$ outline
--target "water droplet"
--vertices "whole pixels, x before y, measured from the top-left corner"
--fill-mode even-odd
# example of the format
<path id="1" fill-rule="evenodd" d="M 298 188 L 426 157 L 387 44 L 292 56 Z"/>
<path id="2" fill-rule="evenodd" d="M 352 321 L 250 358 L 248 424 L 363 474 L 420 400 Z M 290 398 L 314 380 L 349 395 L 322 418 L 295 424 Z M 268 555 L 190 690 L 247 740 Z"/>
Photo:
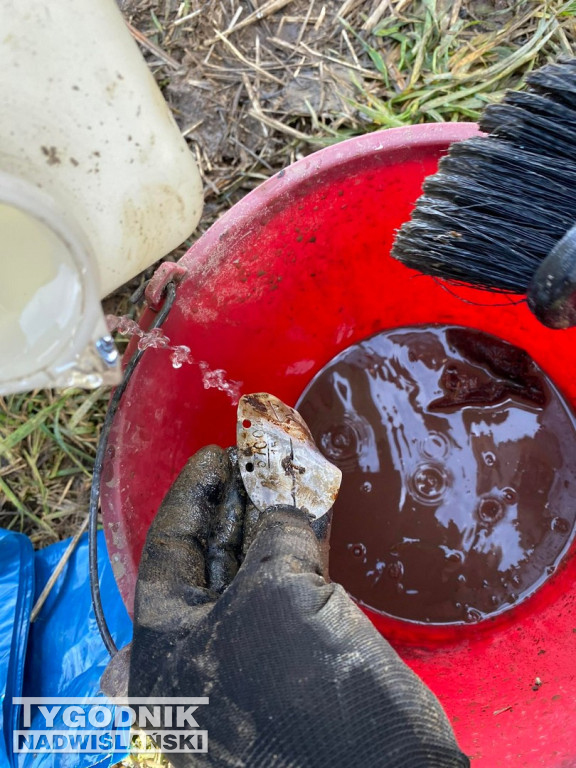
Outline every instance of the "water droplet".
<path id="1" fill-rule="evenodd" d="M 489 451 L 482 453 L 482 458 L 485 464 L 489 467 L 493 467 L 496 463 L 496 457 L 494 453 Z"/>
<path id="2" fill-rule="evenodd" d="M 369 481 L 365 481 L 361 486 L 361 491 L 365 493 L 370 493 L 372 489 L 372 485 Z"/>
<path id="3" fill-rule="evenodd" d="M 551 530 L 562 534 L 566 534 L 570 530 L 570 526 L 569 522 L 565 519 L 561 517 L 554 517 L 551 522 Z"/>
<path id="4" fill-rule="evenodd" d="M 362 543 L 347 544 L 347 549 L 351 552 L 354 557 L 362 557 L 366 555 L 366 546 Z"/>
<path id="5" fill-rule="evenodd" d="M 457 581 L 462 584 L 465 584 L 466 582 L 466 578 L 463 574 L 459 574 L 457 578 Z"/>
<path id="6" fill-rule="evenodd" d="M 169 347 L 170 341 L 169 337 L 166 336 L 160 328 L 155 328 L 142 334 L 138 342 L 138 350 L 145 350 L 150 348 L 157 349 L 164 349 Z"/>
<path id="7" fill-rule="evenodd" d="M 511 578 L 511 582 L 516 586 L 520 586 L 521 581 L 519 576 L 516 574 L 514 574 Z"/>
<path id="8" fill-rule="evenodd" d="M 189 347 L 185 345 L 181 345 L 172 347 L 172 352 L 170 356 L 173 368 L 178 368 L 182 367 L 183 363 L 188 363 L 190 364 L 194 362 L 193 358 L 191 356 Z"/>
<path id="9" fill-rule="evenodd" d="M 106 315 L 106 321 L 110 332 L 117 332 L 125 336 L 130 337 L 134 335 L 140 337 L 144 335 L 144 331 L 139 327 L 138 323 L 126 315 L 120 316 L 110 315 Z"/>
<path id="10" fill-rule="evenodd" d="M 229 379 L 226 371 L 222 369 L 212 370 L 206 361 L 200 361 L 199 366 L 202 372 L 202 380 L 204 389 L 215 388 L 227 394 L 230 398 L 233 405 L 237 404 L 240 398 L 241 392 L 242 382 Z"/>

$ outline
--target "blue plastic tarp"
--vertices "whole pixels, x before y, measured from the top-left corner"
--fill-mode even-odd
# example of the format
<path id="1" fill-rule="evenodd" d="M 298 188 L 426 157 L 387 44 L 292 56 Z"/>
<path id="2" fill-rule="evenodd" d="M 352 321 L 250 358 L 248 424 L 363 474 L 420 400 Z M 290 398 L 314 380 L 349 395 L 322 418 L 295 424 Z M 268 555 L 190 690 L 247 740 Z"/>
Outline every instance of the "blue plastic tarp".
<path id="1" fill-rule="evenodd" d="M 26 644 L 30 614 L 34 592 L 34 555 L 31 543 L 26 537 L 6 531 L 0 530 L 0 696 L 1 700 L 0 717 L 3 737 L 0 741 L 0 765 L 7 766 L 12 763 L 12 733 L 17 724 L 18 711 L 12 706 L 12 698 L 21 694 L 23 682 Z"/>
<path id="2" fill-rule="evenodd" d="M 23 753 L 12 755 L 12 732 L 17 727 L 21 709 L 12 705 L 13 696 L 38 697 L 71 697 L 85 699 L 100 695 L 99 681 L 109 659 L 99 634 L 91 604 L 88 563 L 88 543 L 86 534 L 80 541 L 75 551 L 59 576 L 36 621 L 30 625 L 30 611 L 69 543 L 64 541 L 34 553 L 28 539 L 19 534 L 0 529 L 0 695 L 2 699 L 1 719 L 4 739 L 0 741 L 0 767 L 27 768 L 105 767 L 113 764 L 127 754 L 79 754 Z M 131 641 L 132 625 L 117 588 L 101 532 L 98 541 L 99 579 L 103 605 L 107 621 L 118 648 Z M 68 727 L 56 718 L 54 727 L 64 731 Z M 36 716 L 32 710 L 32 730 Z"/>

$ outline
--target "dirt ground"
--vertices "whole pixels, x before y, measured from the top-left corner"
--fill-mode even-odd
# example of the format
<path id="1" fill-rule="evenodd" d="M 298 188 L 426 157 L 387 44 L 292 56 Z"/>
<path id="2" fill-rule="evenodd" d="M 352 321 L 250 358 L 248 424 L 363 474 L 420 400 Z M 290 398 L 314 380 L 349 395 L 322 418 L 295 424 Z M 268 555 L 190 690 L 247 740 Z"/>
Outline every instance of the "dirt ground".
<path id="1" fill-rule="evenodd" d="M 378 128 L 434 120 L 475 119 L 486 102 L 496 99 L 506 86 L 514 87 L 526 69 L 571 49 L 574 15 L 562 17 L 561 3 L 554 12 L 551 3 L 498 0 L 344 0 L 267 0 L 239 2 L 235 0 L 121 0 L 121 7 L 174 114 L 203 171 L 206 190 L 205 210 L 200 233 L 223 211 L 277 170 L 323 145 Z"/>
<path id="2" fill-rule="evenodd" d="M 251 189 L 292 161 L 321 147 L 364 132 L 425 121 L 475 120 L 485 104 L 498 99 L 507 87 L 517 87 L 526 72 L 550 59 L 573 54 L 576 37 L 576 4 L 571 0 L 360 0 L 119 0 L 120 7 L 201 169 L 205 187 L 205 209 L 199 230 L 168 259 L 175 259 L 223 213 Z M 109 392 L 101 389 L 89 394 L 74 389 L 63 393 L 43 391 L 0 399 L 0 525 L 29 533 L 36 546 L 43 546 L 75 533 L 85 520 L 92 463 Z M 127 298 L 145 280 L 145 274 L 118 291 L 104 303 L 107 312 L 138 314 Z"/>

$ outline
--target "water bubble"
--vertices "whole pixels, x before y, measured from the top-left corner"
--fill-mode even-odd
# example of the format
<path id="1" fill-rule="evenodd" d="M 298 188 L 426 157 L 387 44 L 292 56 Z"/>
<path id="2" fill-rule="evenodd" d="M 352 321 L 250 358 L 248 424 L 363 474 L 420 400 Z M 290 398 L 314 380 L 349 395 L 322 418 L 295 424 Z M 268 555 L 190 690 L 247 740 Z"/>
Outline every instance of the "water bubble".
<path id="1" fill-rule="evenodd" d="M 482 620 L 483 614 L 478 610 L 472 607 L 468 606 L 467 605 L 465 615 L 465 621 L 468 623 L 476 623 Z"/>
<path id="2" fill-rule="evenodd" d="M 429 458 L 438 460 L 443 458 L 447 455 L 449 446 L 447 438 L 443 434 L 436 432 L 430 432 L 426 438 L 422 441 L 421 446 L 422 453 Z"/>
<path id="3" fill-rule="evenodd" d="M 372 584 L 375 585 L 379 582 L 385 572 L 386 564 L 383 560 L 377 560 L 374 566 L 374 569 L 368 570 L 366 573 L 366 577 L 371 577 Z M 349 549 L 355 545 L 348 545 L 348 549 Z M 359 547 L 364 547 L 364 545 L 360 543 Z M 366 560 L 362 561 L 366 563 Z"/>
<path id="4" fill-rule="evenodd" d="M 347 453 L 352 451 L 356 444 L 356 433 L 352 424 L 340 424 L 326 431 L 321 437 L 322 446 L 326 451 L 335 456 L 339 456 L 345 452 Z"/>
<path id="5" fill-rule="evenodd" d="M 494 453 L 489 451 L 487 451 L 482 454 L 482 458 L 485 464 L 489 467 L 493 467 L 496 463 L 496 457 Z"/>
<path id="6" fill-rule="evenodd" d="M 502 492 L 503 497 L 507 504 L 514 504 L 517 500 L 517 493 L 515 489 L 510 487 L 505 487 Z"/>
<path id="7" fill-rule="evenodd" d="M 447 390 L 452 391 L 456 391 L 460 387 L 461 383 L 460 376 L 458 370 L 455 366 L 450 366 L 445 369 L 442 376 L 442 381 L 443 385 Z"/>
<path id="8" fill-rule="evenodd" d="M 463 553 L 453 550 L 446 553 L 446 559 L 450 564 L 457 565 L 462 564 L 464 559 Z"/>
<path id="9" fill-rule="evenodd" d="M 412 493 L 419 501 L 425 504 L 433 504 L 438 502 L 444 494 L 447 484 L 447 480 L 445 472 L 442 467 L 431 464 L 421 464 L 417 468 L 409 480 Z"/>
<path id="10" fill-rule="evenodd" d="M 564 518 L 560 517 L 554 517 L 551 522 L 550 526 L 552 531 L 564 534 L 568 533 L 570 529 L 570 525 L 568 521 Z"/>
<path id="11" fill-rule="evenodd" d="M 370 493 L 372 490 L 372 485 L 369 481 L 365 481 L 361 486 L 361 491 L 365 493 Z"/>
<path id="12" fill-rule="evenodd" d="M 390 578 L 397 581 L 403 576 L 404 572 L 404 566 L 401 561 L 397 561 L 392 563 L 388 567 L 388 574 Z"/>
<path id="13" fill-rule="evenodd" d="M 493 524 L 499 521 L 504 516 L 504 509 L 500 501 L 493 497 L 488 497 L 481 499 L 477 508 L 477 516 L 480 521 L 489 524 Z"/>
<path id="14" fill-rule="evenodd" d="M 359 452 L 360 435 L 356 427 L 348 421 L 329 427 L 321 436 L 319 441 L 321 450 L 328 459 L 339 465 L 352 463 L 357 457 Z"/>
<path id="15" fill-rule="evenodd" d="M 348 425 L 344 425 L 340 428 L 335 430 L 331 435 L 333 444 L 334 447 L 339 450 L 345 450 L 350 448 L 355 441 L 355 435 L 352 428 Z"/>
<path id="16" fill-rule="evenodd" d="M 347 549 L 351 552 L 354 557 L 362 557 L 366 555 L 366 546 L 362 543 L 351 543 L 347 545 Z"/>

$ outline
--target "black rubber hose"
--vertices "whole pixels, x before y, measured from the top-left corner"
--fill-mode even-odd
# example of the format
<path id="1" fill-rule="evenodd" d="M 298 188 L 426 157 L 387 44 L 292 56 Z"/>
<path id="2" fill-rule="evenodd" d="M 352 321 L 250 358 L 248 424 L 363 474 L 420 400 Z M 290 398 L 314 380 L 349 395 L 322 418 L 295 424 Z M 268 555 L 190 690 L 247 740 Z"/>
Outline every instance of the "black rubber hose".
<path id="1" fill-rule="evenodd" d="M 98 506 L 102 468 L 109 435 L 120 401 L 134 371 L 146 350 L 136 350 L 126 367 L 122 380 L 112 395 L 102 428 L 95 459 L 91 486 L 89 506 L 89 572 L 92 603 L 99 631 L 105 646 L 110 655 L 114 656 L 118 651 L 107 624 L 102 606 L 98 575 L 97 526 Z M 174 302 L 176 295 L 176 289 L 173 282 L 169 282 L 165 289 L 165 301 L 149 329 L 158 328 L 163 324 Z"/>

